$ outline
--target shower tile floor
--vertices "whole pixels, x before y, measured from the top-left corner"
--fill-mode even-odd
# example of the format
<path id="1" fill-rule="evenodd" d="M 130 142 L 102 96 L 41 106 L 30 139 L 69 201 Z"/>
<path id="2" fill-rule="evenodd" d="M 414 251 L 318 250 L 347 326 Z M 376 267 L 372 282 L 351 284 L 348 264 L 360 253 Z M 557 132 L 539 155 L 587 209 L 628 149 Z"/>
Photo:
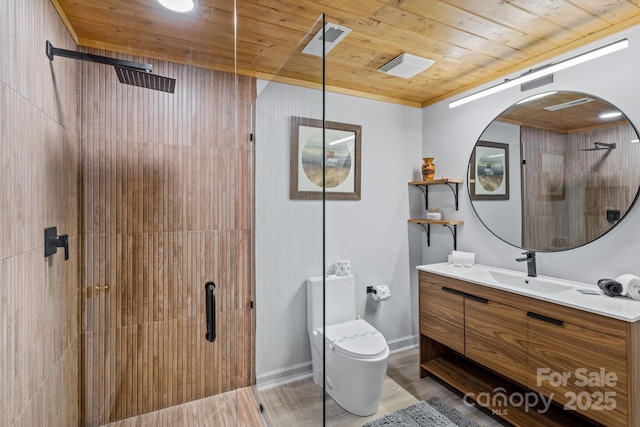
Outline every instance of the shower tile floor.
<path id="1" fill-rule="evenodd" d="M 248 387 L 164 409 L 104 425 L 103 427 L 262 427 L 268 425 L 262 418 L 250 387 Z"/>
<path id="2" fill-rule="evenodd" d="M 312 378 L 307 378 L 256 392 L 255 396 L 249 387 L 112 423 L 102 427 L 282 427 L 316 427 L 322 425 L 322 390 L 314 384 Z M 511 425 L 478 409 L 465 405 L 460 395 L 441 383 L 429 377 L 420 379 L 418 364 L 418 349 L 413 349 L 391 354 L 384 385 L 382 402 L 377 413 L 369 417 L 359 417 L 345 411 L 330 398 L 326 399 L 327 427 L 360 427 L 366 422 L 411 405 L 433 396 L 437 396 L 480 425 L 490 427 Z M 256 399 L 264 405 L 264 418 L 260 413 Z"/>

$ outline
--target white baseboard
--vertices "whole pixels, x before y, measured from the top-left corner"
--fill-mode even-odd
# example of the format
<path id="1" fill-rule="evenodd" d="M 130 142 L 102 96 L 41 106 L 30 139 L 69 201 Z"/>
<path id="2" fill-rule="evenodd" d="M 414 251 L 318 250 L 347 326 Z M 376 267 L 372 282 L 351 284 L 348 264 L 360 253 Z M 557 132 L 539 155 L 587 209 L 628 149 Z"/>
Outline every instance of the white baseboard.
<path id="1" fill-rule="evenodd" d="M 312 362 L 308 361 L 302 363 L 262 373 L 256 375 L 256 384 L 259 390 L 265 390 L 277 386 L 304 379 L 312 376 Z M 391 354 L 415 348 L 418 346 L 418 335 L 411 335 L 387 341 Z"/>
<path id="2" fill-rule="evenodd" d="M 391 354 L 402 351 L 412 349 L 418 347 L 418 335 L 411 335 L 387 341 Z"/>
<path id="3" fill-rule="evenodd" d="M 256 375 L 256 384 L 259 390 L 262 390 L 270 388 L 306 378 L 312 375 L 312 361 L 308 361 L 302 363 L 274 370 L 259 374 Z"/>

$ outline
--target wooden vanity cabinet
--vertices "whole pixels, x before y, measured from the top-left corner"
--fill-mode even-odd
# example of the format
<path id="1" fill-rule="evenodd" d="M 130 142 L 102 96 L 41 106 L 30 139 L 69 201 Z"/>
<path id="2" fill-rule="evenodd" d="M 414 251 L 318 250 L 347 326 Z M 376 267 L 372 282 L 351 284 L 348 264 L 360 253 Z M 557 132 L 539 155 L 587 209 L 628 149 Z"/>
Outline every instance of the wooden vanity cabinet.
<path id="1" fill-rule="evenodd" d="M 525 311 L 488 300 L 484 302 L 477 299 L 465 298 L 465 356 L 523 385 L 527 384 L 528 377 L 527 316 Z"/>
<path id="2" fill-rule="evenodd" d="M 490 392 L 500 386 L 512 391 L 542 393 L 560 405 L 548 414 L 540 414 L 535 411 L 519 412 L 513 408 L 498 414 L 516 425 L 547 425 L 552 426 L 581 425 L 585 421 L 572 422 L 575 412 L 606 426 L 640 426 L 640 359 L 638 348 L 640 326 L 627 322 L 496 289 L 426 272 L 420 271 L 420 348 L 421 376 L 433 374 L 464 393 Z"/>
<path id="3" fill-rule="evenodd" d="M 464 301 L 463 296 L 459 293 L 453 292 L 445 287 L 427 283 L 421 283 L 420 288 L 420 333 L 433 338 L 437 342 L 459 353 L 464 353 Z"/>
<path id="4" fill-rule="evenodd" d="M 529 388 L 545 395 L 553 397 L 554 401 L 608 426 L 627 426 L 628 395 L 627 364 L 627 344 L 625 339 L 576 325 L 555 317 L 548 321 L 534 316 L 529 318 L 528 330 L 529 368 Z"/>

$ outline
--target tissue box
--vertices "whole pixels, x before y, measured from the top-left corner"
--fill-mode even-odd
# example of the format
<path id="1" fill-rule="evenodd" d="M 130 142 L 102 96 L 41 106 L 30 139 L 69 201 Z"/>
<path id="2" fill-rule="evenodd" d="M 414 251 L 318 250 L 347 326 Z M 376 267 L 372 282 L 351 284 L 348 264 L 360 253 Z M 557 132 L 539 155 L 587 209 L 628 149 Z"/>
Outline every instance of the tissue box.
<path id="1" fill-rule="evenodd" d="M 338 276 L 346 276 L 350 274 L 351 274 L 351 269 L 350 260 L 337 260 L 335 263 L 335 274 Z"/>

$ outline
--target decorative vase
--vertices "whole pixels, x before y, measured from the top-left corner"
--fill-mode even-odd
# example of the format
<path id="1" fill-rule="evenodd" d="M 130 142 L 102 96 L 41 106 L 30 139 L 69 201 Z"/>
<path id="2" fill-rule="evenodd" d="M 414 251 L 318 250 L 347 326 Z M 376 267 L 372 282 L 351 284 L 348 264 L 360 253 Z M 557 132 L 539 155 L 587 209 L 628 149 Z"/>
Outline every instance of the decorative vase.
<path id="1" fill-rule="evenodd" d="M 433 180 L 435 175 L 435 165 L 433 162 L 434 158 L 432 158 L 426 157 L 428 158 L 423 158 L 422 171 L 422 176 L 424 181 Z"/>

